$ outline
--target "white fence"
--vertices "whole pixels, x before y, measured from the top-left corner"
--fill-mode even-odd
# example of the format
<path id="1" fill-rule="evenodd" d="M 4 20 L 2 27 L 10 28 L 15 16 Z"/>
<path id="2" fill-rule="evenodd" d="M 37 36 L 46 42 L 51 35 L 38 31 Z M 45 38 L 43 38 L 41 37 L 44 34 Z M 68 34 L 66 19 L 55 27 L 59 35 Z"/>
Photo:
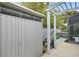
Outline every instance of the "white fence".
<path id="1" fill-rule="evenodd" d="M 44 41 L 47 37 L 47 28 L 43 28 L 43 39 Z M 53 33 L 53 29 L 50 29 L 50 33 L 51 31 L 50 35 L 52 33 L 53 35 L 52 31 Z"/>
<path id="2" fill-rule="evenodd" d="M 67 38 L 68 37 L 68 33 L 66 32 L 59 32 L 61 31 L 57 32 L 57 36 L 58 35 L 62 37 L 66 37 Z M 43 40 L 47 38 L 47 28 L 43 28 Z M 53 29 L 50 29 L 51 34 L 50 32 L 51 36 L 51 39 L 53 39 Z"/>

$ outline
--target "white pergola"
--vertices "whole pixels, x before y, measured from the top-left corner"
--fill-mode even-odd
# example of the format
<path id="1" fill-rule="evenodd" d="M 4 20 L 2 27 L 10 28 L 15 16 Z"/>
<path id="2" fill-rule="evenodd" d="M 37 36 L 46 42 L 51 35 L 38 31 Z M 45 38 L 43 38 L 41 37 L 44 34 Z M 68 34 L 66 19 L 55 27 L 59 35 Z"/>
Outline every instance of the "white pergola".
<path id="1" fill-rule="evenodd" d="M 47 11 L 46 9 L 47 13 L 47 52 L 50 53 L 50 19 L 51 13 L 53 13 L 54 19 L 54 46 L 55 48 L 56 35 L 56 16 L 59 15 L 60 15 L 66 12 L 67 11 L 74 11 L 79 10 L 79 2 L 49 2 L 48 7 Z"/>

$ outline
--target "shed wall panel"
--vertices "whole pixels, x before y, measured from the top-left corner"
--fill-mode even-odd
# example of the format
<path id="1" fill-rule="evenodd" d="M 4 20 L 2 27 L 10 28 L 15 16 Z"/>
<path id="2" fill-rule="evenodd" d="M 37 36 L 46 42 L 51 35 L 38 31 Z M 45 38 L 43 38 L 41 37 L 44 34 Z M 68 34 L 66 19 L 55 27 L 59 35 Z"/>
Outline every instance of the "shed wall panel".
<path id="1" fill-rule="evenodd" d="M 15 37 L 16 35 L 15 39 L 16 37 L 15 44 L 15 56 L 19 57 L 18 56 L 19 52 L 19 47 L 18 42 L 19 44 L 18 40 L 19 42 L 19 18 L 18 17 L 14 18 L 16 19 L 15 22 L 15 26 L 16 24 L 15 29 Z"/>
<path id="2" fill-rule="evenodd" d="M 29 20 L 25 19 L 24 23 L 25 21 L 25 27 L 24 25 L 25 31 L 25 38 L 24 42 L 25 42 L 24 46 L 25 52 L 25 56 L 28 56 L 28 24 Z"/>
<path id="3" fill-rule="evenodd" d="M 32 57 L 39 56 L 41 55 L 43 51 L 42 50 L 42 32 L 41 28 L 42 30 L 42 26 L 41 22 L 36 21 L 22 18 L 8 15 L 3 14 L 1 15 L 2 21 L 2 28 L 1 26 L 2 32 L 1 31 L 2 35 L 2 56 L 7 57 L 27 57 L 27 56 L 29 57 L 34 56 Z"/>
<path id="4" fill-rule="evenodd" d="M 36 47 L 35 45 L 36 49 L 36 53 L 35 51 L 36 56 L 38 56 L 38 46 L 39 40 L 37 40 L 38 38 L 38 26 L 37 22 L 35 22 L 35 26 L 36 30 L 35 28 L 36 33 L 35 31 L 36 36 L 35 41 L 36 41 L 35 43 Z"/>
<path id="5" fill-rule="evenodd" d="M 11 56 L 11 49 L 12 51 L 11 47 L 11 43 L 12 41 L 11 36 L 12 38 L 11 33 L 11 16 L 7 15 L 7 30 L 6 28 L 7 32 L 7 55 L 8 57 Z"/>
<path id="6" fill-rule="evenodd" d="M 11 43 L 12 47 L 12 55 L 13 57 L 17 55 L 15 55 L 16 51 L 15 53 L 16 48 L 16 44 L 15 46 L 16 40 L 16 35 L 15 37 L 16 33 L 15 30 L 16 32 L 15 27 L 16 26 L 15 23 L 16 18 L 12 16 L 12 23 L 11 21 L 12 25 L 11 28 L 12 26 L 12 43 L 11 41 L 12 45 Z"/>
<path id="7" fill-rule="evenodd" d="M 42 36 L 42 29 L 41 25 L 43 25 L 39 22 L 38 21 L 38 26 L 39 26 L 38 30 L 39 34 L 38 33 L 39 45 L 38 49 L 39 51 L 38 56 L 42 56 L 42 51 L 43 53 L 42 49 L 43 49 L 41 45 L 42 45 L 43 42 L 42 39 L 43 41 Z M 42 41 L 42 42 L 41 43 L 41 41 Z"/>
<path id="8" fill-rule="evenodd" d="M 19 21 L 19 37 L 18 44 L 19 46 L 18 50 L 19 48 L 18 55 L 20 57 L 22 53 L 22 46 L 21 48 L 22 42 L 22 22 L 20 21 L 23 21 L 19 18 L 18 17 Z"/>
<path id="9" fill-rule="evenodd" d="M 2 52 L 2 56 L 6 57 L 6 47 L 7 49 L 6 44 L 6 23 L 7 19 L 6 21 L 6 15 L 1 15 L 2 23 L 2 41 L 1 39 L 2 43 L 2 50 L 1 48 Z"/>
<path id="10" fill-rule="evenodd" d="M 32 28 L 33 24 L 31 20 L 29 20 L 28 25 L 28 55 L 29 57 L 32 56 L 32 34 L 33 36 L 32 31 L 33 26 Z"/>
<path id="11" fill-rule="evenodd" d="M 22 48 L 21 46 L 22 50 L 22 57 L 24 57 L 24 47 L 25 41 L 24 43 L 25 37 L 24 39 L 25 35 L 25 31 L 24 33 L 25 29 L 24 31 L 25 27 L 24 29 L 25 22 L 24 24 L 25 19 L 22 19 L 22 34 L 21 32 L 22 36 Z"/>
<path id="12" fill-rule="evenodd" d="M 33 42 L 32 40 L 33 44 L 33 49 L 32 47 L 33 51 L 33 56 L 35 57 L 36 56 L 35 53 L 36 49 L 35 48 L 36 39 L 35 41 L 36 37 L 36 35 L 35 31 L 36 33 L 35 29 L 37 29 L 33 27 L 35 27 L 35 22 L 33 20 L 33 26 L 32 31 L 33 29 L 33 36 L 32 34 L 33 38 Z"/>
<path id="13" fill-rule="evenodd" d="M 1 6 L 0 8 L 0 48 L 2 48 L 1 45 L 2 47 L 2 42 L 1 38 L 2 40 L 2 34 L 1 36 L 2 31 L 1 27 L 2 29 L 2 22 L 1 18 L 2 20 L 1 13 Z M 2 55 L 2 49 L 0 49 L 0 58 Z"/>

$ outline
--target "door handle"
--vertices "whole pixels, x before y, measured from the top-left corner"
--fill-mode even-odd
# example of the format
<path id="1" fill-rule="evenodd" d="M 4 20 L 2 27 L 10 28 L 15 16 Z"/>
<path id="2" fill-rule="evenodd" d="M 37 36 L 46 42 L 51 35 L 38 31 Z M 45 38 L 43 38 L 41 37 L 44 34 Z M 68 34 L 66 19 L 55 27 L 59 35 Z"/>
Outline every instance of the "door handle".
<path id="1" fill-rule="evenodd" d="M 22 43 L 20 42 L 17 44 L 22 45 Z"/>

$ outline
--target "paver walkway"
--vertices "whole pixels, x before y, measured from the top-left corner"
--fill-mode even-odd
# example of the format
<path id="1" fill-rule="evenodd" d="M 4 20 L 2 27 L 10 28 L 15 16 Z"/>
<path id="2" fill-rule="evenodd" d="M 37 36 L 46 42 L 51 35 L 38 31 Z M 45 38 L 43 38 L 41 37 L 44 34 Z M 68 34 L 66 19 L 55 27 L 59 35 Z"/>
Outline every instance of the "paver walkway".
<path id="1" fill-rule="evenodd" d="M 44 57 L 79 57 L 79 44 L 66 43 L 64 42 L 60 44 L 57 46 L 57 47 L 52 49 L 50 53 L 50 54 L 45 53 L 43 56 Z"/>

